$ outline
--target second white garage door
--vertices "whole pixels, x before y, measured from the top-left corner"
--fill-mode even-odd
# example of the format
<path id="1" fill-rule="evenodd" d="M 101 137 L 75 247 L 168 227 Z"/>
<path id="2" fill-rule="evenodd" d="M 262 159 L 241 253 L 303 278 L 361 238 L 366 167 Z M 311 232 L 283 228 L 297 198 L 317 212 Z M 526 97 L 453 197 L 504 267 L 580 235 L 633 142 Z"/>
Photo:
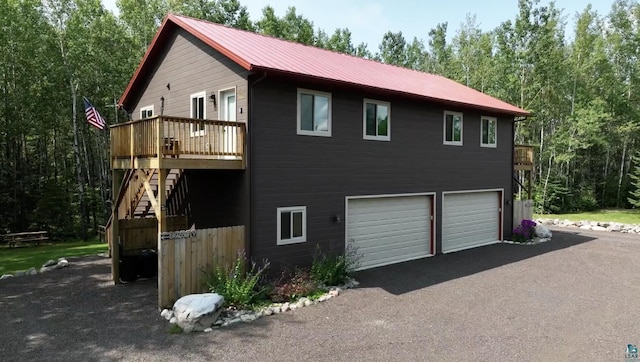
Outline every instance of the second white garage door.
<path id="1" fill-rule="evenodd" d="M 347 199 L 347 240 L 355 245 L 361 257 L 359 270 L 366 269 L 424 257 L 432 255 L 432 196 L 421 195 L 417 196 L 402 196 Z"/>
<path id="2" fill-rule="evenodd" d="M 442 253 L 452 252 L 494 243 L 500 240 L 501 214 L 501 191 L 484 191 L 482 192 L 444 193 L 442 211 Z"/>

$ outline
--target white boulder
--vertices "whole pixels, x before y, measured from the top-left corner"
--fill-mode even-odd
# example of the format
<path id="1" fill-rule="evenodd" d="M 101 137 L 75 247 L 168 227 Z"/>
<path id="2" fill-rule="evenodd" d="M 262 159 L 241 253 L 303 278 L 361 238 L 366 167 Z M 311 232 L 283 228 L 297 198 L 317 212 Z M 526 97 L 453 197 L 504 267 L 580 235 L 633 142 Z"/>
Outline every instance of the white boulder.
<path id="1" fill-rule="evenodd" d="M 56 265 L 56 268 L 59 269 L 63 268 L 68 267 L 69 263 L 66 259 L 60 259 Z"/>
<path id="2" fill-rule="evenodd" d="M 4 275 L 0 276 L 0 280 L 6 279 L 14 277 L 14 275 L 10 274 L 2 274 Z"/>
<path id="3" fill-rule="evenodd" d="M 546 226 L 541 224 L 537 224 L 535 227 L 535 233 L 537 237 L 542 238 L 550 238 L 552 237 L 552 233 Z"/>
<path id="4" fill-rule="evenodd" d="M 182 328 L 185 333 L 193 331 L 202 331 L 207 328 L 212 326 L 222 311 L 222 307 L 224 303 L 224 297 L 215 293 L 205 293 L 203 294 L 193 294 L 185 296 L 177 300 L 173 307 L 173 313 L 176 320 L 176 324 Z"/>

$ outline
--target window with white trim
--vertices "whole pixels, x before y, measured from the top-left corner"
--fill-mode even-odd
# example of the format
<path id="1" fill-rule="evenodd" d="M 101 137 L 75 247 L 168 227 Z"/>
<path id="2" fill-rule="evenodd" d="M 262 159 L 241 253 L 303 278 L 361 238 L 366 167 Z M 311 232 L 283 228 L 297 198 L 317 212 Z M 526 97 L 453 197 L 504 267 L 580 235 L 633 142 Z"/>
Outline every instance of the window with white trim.
<path id="1" fill-rule="evenodd" d="M 390 141 L 390 103 L 368 99 L 365 98 L 363 108 L 363 138 L 371 140 L 379 140 Z"/>
<path id="2" fill-rule="evenodd" d="M 206 117 L 206 104 L 205 100 L 206 96 L 206 91 L 190 95 L 190 115 L 192 119 L 199 119 L 204 120 Z M 191 123 L 190 128 L 191 136 L 195 136 L 204 135 L 204 123 Z"/>
<path id="3" fill-rule="evenodd" d="M 144 119 L 153 117 L 154 110 L 154 106 L 152 105 L 144 107 L 143 106 L 140 110 L 140 119 Z"/>
<path id="4" fill-rule="evenodd" d="M 443 129 L 444 127 L 443 142 L 446 145 L 463 145 L 463 114 L 458 112 L 445 111 L 444 116 Z"/>
<path id="5" fill-rule="evenodd" d="M 481 147 L 491 147 L 493 148 L 497 147 L 497 120 L 495 117 L 481 116 Z"/>
<path id="6" fill-rule="evenodd" d="M 331 137 L 331 94 L 323 92 L 302 89 L 298 89 L 297 96 L 297 134 L 304 135 Z"/>
<path id="7" fill-rule="evenodd" d="M 277 209 L 277 245 L 282 245 L 306 242 L 306 206 L 297 206 L 295 207 L 283 207 Z"/>

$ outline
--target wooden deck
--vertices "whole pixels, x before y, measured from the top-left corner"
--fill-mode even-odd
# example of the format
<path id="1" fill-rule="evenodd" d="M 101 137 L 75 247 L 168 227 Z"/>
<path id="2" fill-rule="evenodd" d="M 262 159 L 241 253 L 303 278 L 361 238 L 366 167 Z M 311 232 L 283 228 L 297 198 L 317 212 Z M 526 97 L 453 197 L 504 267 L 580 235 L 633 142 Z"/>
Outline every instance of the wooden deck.
<path id="1" fill-rule="evenodd" d="M 532 171 L 534 168 L 534 151 L 533 146 L 523 145 L 516 145 L 514 155 L 514 171 Z"/>
<path id="2" fill-rule="evenodd" d="M 244 123 L 193 119 L 163 116 L 157 116 L 151 118 L 123 123 L 111 126 L 111 163 L 112 169 L 246 169 L 246 127 Z"/>

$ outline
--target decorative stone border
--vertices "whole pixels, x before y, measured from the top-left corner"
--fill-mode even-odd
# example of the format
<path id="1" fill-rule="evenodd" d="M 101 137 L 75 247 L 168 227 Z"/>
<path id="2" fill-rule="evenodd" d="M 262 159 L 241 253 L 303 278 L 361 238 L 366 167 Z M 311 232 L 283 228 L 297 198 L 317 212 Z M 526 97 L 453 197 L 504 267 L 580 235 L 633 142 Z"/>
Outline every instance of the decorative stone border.
<path id="1" fill-rule="evenodd" d="M 335 287 L 330 287 L 329 291 L 315 300 L 304 297 L 294 301 L 282 303 L 275 303 L 257 310 L 238 310 L 228 309 L 223 311 L 211 327 L 204 329 L 204 332 L 210 332 L 216 329 L 233 325 L 243 322 L 252 322 L 264 316 L 269 316 L 307 307 L 323 302 L 338 296 L 343 290 L 357 287 L 360 283 L 351 278 L 343 285 Z M 172 324 L 176 324 L 176 319 L 173 314 L 173 311 L 169 309 L 163 309 L 160 315 Z"/>
<path id="2" fill-rule="evenodd" d="M 9 273 L 0 276 L 0 280 L 16 277 L 24 276 L 29 275 L 35 275 L 49 271 L 64 268 L 69 266 L 69 263 L 66 258 L 62 257 L 56 261 L 52 260 L 47 261 L 40 269 L 39 271 L 34 267 L 27 270 L 16 271 L 14 275 Z"/>
<path id="3" fill-rule="evenodd" d="M 577 228 L 585 230 L 615 232 L 636 234 L 640 234 L 640 225 L 634 224 L 626 224 L 614 222 L 606 222 L 584 221 L 586 220 L 576 222 L 567 220 L 541 218 L 534 221 L 543 224 L 550 225 L 569 228 Z"/>
<path id="4" fill-rule="evenodd" d="M 531 241 L 522 243 L 508 240 L 504 240 L 503 243 L 507 244 L 524 245 L 536 245 L 542 243 L 547 242 L 551 240 L 551 238 L 542 238 L 536 237 Z"/>

